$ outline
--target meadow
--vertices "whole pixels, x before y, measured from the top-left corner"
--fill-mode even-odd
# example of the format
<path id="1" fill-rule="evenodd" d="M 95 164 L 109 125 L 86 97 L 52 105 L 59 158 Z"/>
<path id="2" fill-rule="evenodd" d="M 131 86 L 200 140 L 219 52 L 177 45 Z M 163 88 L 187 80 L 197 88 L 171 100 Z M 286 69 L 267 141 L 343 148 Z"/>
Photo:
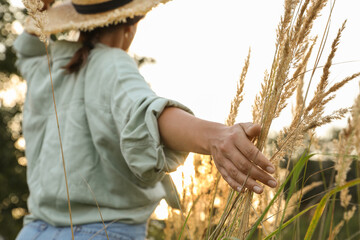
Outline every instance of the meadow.
<path id="1" fill-rule="evenodd" d="M 165 223 L 165 239 L 340 239 L 355 239 L 359 238 L 359 169 L 358 161 L 359 141 L 359 117 L 360 97 L 357 98 L 352 107 L 335 109 L 331 114 L 325 114 L 325 109 L 331 106 L 337 91 L 349 82 L 354 81 L 360 76 L 359 72 L 351 73 L 343 79 L 335 83 L 330 80 L 330 72 L 336 52 L 341 44 L 341 36 L 346 27 L 346 21 L 340 26 L 335 39 L 328 39 L 328 33 L 331 23 L 331 15 L 336 3 L 327 1 L 285 1 L 283 14 L 277 29 L 276 48 L 271 68 L 266 71 L 261 88 L 255 99 L 253 106 L 253 122 L 259 123 L 263 127 L 260 136 L 253 141 L 260 151 L 266 154 L 277 167 L 274 175 L 281 182 L 275 190 L 265 188 L 264 194 L 256 195 L 249 191 L 237 192 L 229 188 L 219 175 L 209 156 L 194 156 L 194 174 L 190 178 L 190 184 L 183 184 L 180 201 L 181 211 L 169 209 L 169 216 Z M 230 126 L 234 124 L 245 95 L 243 91 L 251 55 L 249 50 L 237 87 L 236 95 L 232 102 L 226 124 Z M 342 118 L 348 118 L 348 126 L 334 134 L 333 138 L 325 140 L 318 138 L 316 132 L 317 128 Z M 273 120 L 279 117 L 288 104 L 292 104 L 292 119 L 280 132 L 269 134 Z M 317 18 L 327 5 L 331 5 L 327 23 L 321 33 L 314 34 L 311 30 Z M 309 93 L 309 88 L 316 83 L 315 93 Z M 326 57 L 325 65 L 320 65 L 320 57 Z M 321 72 L 320 76 L 314 73 Z"/>
<path id="2" fill-rule="evenodd" d="M 276 32 L 275 41 L 275 50 L 272 63 L 264 73 L 263 81 L 254 101 L 252 109 L 252 121 L 261 125 L 261 134 L 253 142 L 272 162 L 276 167 L 275 177 L 279 183 L 276 189 L 264 188 L 262 195 L 256 195 L 244 188 L 240 193 L 230 188 L 217 171 L 211 156 L 191 155 L 191 174 L 187 174 L 188 168 L 184 168 L 179 172 L 182 177 L 176 184 L 179 195 L 178 201 L 179 209 L 167 208 L 167 218 L 157 221 L 155 214 L 149 228 L 149 239 L 202 239 L 206 240 L 229 239 L 360 239 L 360 168 L 359 164 L 360 140 L 360 94 L 354 102 L 328 113 L 327 109 L 332 107 L 337 92 L 345 85 L 359 79 L 360 72 L 349 72 L 345 78 L 333 81 L 331 72 L 337 52 L 341 50 L 341 37 L 344 31 L 356 31 L 346 28 L 346 19 L 341 26 L 331 26 L 332 11 L 336 6 L 336 1 L 320 0 L 285 0 L 283 13 Z M 250 64 L 257 64 L 251 61 L 251 49 L 244 58 L 244 62 L 236 89 L 225 124 L 229 126 L 236 124 L 242 103 L 246 96 L 244 89 Z M 317 129 L 340 119 L 348 119 L 348 125 L 342 129 L 334 130 L 333 135 L 327 139 L 317 137 Z M 282 116 L 285 110 L 290 108 L 292 115 L 290 120 L 283 124 L 283 129 L 275 132 L 271 131 L 273 122 Z M 40 6 L 28 4 L 26 6 L 37 21 L 41 32 L 42 24 L 46 24 L 43 15 L 39 16 L 37 10 Z M 321 32 L 313 32 L 312 28 L 321 14 L 325 14 L 328 19 Z M 330 26 L 339 28 L 334 39 L 328 37 Z M 13 128 L 18 128 L 21 121 L 18 116 L 13 122 Z M 46 45 L 47 36 L 42 34 L 42 39 Z M 4 84 L 3 89 L 10 88 Z M 324 13 L 325 8 L 331 10 Z M 17 213 L 23 216 L 25 212 Z"/>

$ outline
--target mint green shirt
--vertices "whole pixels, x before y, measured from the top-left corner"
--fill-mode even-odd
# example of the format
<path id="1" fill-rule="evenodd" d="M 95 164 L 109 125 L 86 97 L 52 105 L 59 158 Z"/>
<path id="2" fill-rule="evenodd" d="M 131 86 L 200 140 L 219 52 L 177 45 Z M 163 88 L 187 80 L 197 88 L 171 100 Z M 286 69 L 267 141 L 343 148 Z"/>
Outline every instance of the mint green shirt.
<path id="1" fill-rule="evenodd" d="M 73 219 L 73 224 L 82 224 L 101 221 L 96 204 L 88 187 L 88 183 L 96 198 L 105 221 L 119 220 L 120 222 L 132 224 L 145 223 L 161 199 L 170 194 L 168 179 L 163 180 L 166 172 L 173 171 L 185 160 L 187 153 L 174 151 L 164 146 L 161 142 L 158 130 L 157 119 L 165 107 L 172 106 L 181 108 L 191 113 L 189 109 L 177 102 L 159 97 L 151 90 L 140 74 L 133 59 L 124 51 L 101 44 L 97 44 L 90 54 L 87 63 L 76 74 L 67 74 L 63 68 L 81 45 L 73 42 L 59 41 L 50 44 L 52 77 L 53 79 L 68 179 Z M 30 214 L 25 217 L 25 224 L 36 219 L 40 219 L 56 226 L 66 226 L 70 224 L 63 168 L 62 163 L 47 60 L 44 44 L 35 37 L 24 32 L 17 38 L 14 47 L 18 55 L 17 65 L 27 83 L 28 89 L 24 108 L 23 131 L 26 142 L 27 172 L 27 179 L 30 191 L 28 206 Z"/>

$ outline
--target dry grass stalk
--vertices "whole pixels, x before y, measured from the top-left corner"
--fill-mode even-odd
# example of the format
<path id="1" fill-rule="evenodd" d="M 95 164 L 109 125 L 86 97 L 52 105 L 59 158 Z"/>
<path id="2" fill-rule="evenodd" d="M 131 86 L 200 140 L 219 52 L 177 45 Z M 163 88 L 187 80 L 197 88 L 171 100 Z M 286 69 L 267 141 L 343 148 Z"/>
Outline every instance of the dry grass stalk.
<path id="1" fill-rule="evenodd" d="M 334 228 L 329 235 L 329 238 L 327 239 L 331 240 L 335 238 L 336 236 L 337 235 L 338 235 L 344 225 L 345 221 L 343 220 L 341 220 Z"/>
<path id="2" fill-rule="evenodd" d="M 355 102 L 352 109 L 352 118 L 354 130 L 354 145 L 359 156 L 360 154 L 360 93 L 355 100 Z"/>
<path id="3" fill-rule="evenodd" d="M 266 71 L 265 70 L 264 76 L 263 83 L 261 83 L 261 89 L 260 94 L 256 95 L 253 107 L 252 115 L 253 117 L 253 121 L 256 123 L 260 123 L 262 119 L 262 110 L 264 105 L 267 98 L 270 87 L 270 76 L 268 72 Z"/>
<path id="4" fill-rule="evenodd" d="M 191 207 L 193 206 L 193 210 L 188 221 L 188 230 L 184 231 L 183 236 L 184 238 L 193 239 L 205 239 L 205 237 L 208 232 L 212 232 L 215 223 L 220 220 L 221 213 L 224 209 L 229 190 L 225 181 L 220 181 L 215 195 L 217 176 L 218 172 L 210 156 L 198 155 L 198 154 L 194 156 L 194 162 L 195 176 L 190 177 L 190 185 L 184 182 L 189 180 L 183 177 L 183 190 L 180 198 L 181 207 L 184 211 L 184 217 L 181 212 L 181 211 L 169 208 L 168 211 L 169 212 L 165 230 L 165 238 L 168 239 L 178 238 L 180 232 L 183 226 L 186 215 Z M 210 215 L 211 217 L 210 229 L 208 229 Z M 214 205 L 212 209 L 210 207 L 213 201 Z M 193 205 L 195 201 L 197 202 L 194 206 Z"/>
<path id="5" fill-rule="evenodd" d="M 277 112 L 275 117 L 278 117 L 283 109 L 287 106 L 287 101 L 295 92 L 296 89 L 297 91 L 297 101 L 295 119 L 297 119 L 298 120 L 296 115 L 301 113 L 300 109 L 302 108 L 304 99 L 303 100 L 302 92 L 302 88 L 303 86 L 306 69 L 308 62 L 312 53 L 313 48 L 316 42 L 316 40 L 314 40 L 309 49 L 304 55 L 302 60 L 298 66 L 297 67 L 292 77 L 285 84 L 284 90 L 284 94 L 282 94 L 279 103 L 279 107 L 277 108 Z M 306 44 L 305 49 L 309 48 Z"/>
<path id="6" fill-rule="evenodd" d="M 313 112 L 323 111 L 324 104 L 317 104 L 320 102 L 330 93 L 329 91 L 325 93 L 325 90 L 328 85 L 328 80 L 330 72 L 330 68 L 332 64 L 333 59 L 337 50 L 340 40 L 342 31 L 345 29 L 346 21 L 345 21 L 342 26 L 339 30 L 337 35 L 333 42 L 331 47 L 331 51 L 329 55 L 326 63 L 324 67 L 323 68 L 323 73 L 314 95 L 313 99 L 310 101 L 309 105 L 306 109 L 306 113 L 304 114 L 308 114 L 310 110 L 313 110 Z"/>
<path id="7" fill-rule="evenodd" d="M 293 36 L 294 35 L 297 35 L 297 40 L 293 42 L 295 44 L 299 42 L 302 42 L 300 38 L 300 34 L 298 34 L 303 24 L 304 18 L 305 17 L 304 15 L 310 2 L 310 0 L 305 0 L 305 1 L 302 5 L 300 9 L 300 11 L 298 15 L 297 16 L 297 20 L 295 25 L 292 31 Z M 305 37 L 305 35 L 302 36 Z"/>
<path id="8" fill-rule="evenodd" d="M 297 1 L 285 1 L 285 12 L 284 17 L 279 26 L 277 37 L 277 47 L 270 75 L 269 84 L 265 84 L 270 87 L 266 89 L 266 94 L 262 89 L 260 96 L 266 97 L 257 101 L 259 102 L 264 102 L 262 109 L 262 132 L 259 138 L 257 145 L 261 151 L 265 142 L 273 119 L 279 116 L 282 110 L 286 106 L 285 102 L 293 95 L 296 80 L 288 77 L 290 69 L 294 63 L 296 63 L 300 57 L 305 51 L 310 40 L 307 37 L 311 29 L 313 21 L 315 20 L 322 8 L 326 5 L 326 1 L 322 1 L 312 2 L 309 8 L 305 11 L 308 4 L 307 0 L 301 7 L 301 10 L 298 16 L 306 20 L 302 21 L 298 20 L 295 27 L 291 28 L 290 24 L 291 20 L 295 18 L 294 13 L 297 6 L 299 2 Z M 305 16 L 302 14 L 306 12 Z"/>
<path id="9" fill-rule="evenodd" d="M 314 182 L 309 185 L 306 186 L 293 194 L 290 199 L 288 205 L 289 206 L 286 210 L 285 208 L 285 219 L 291 216 L 296 208 L 298 207 L 299 199 L 304 195 L 315 188 L 322 185 L 323 183 L 320 181 L 316 182 Z"/>
<path id="10" fill-rule="evenodd" d="M 239 106 L 243 99 L 243 91 L 245 80 L 249 65 L 250 61 L 250 54 L 251 50 L 249 49 L 248 55 L 245 61 L 244 66 L 241 73 L 239 81 L 237 84 L 237 89 L 236 94 L 234 98 L 231 103 L 231 105 L 230 112 L 226 121 L 226 125 L 229 126 L 231 126 L 235 124 L 235 120 L 238 114 L 238 112 Z"/>
<path id="11" fill-rule="evenodd" d="M 72 238 L 74 240 L 74 232 L 72 218 L 72 213 L 71 209 L 70 196 L 68 184 L 67 173 L 65 163 L 63 148 L 62 140 L 60 131 L 60 127 L 56 104 L 54 87 L 53 82 L 51 68 L 50 58 L 48 50 L 48 38 L 45 32 L 44 27 L 47 23 L 47 14 L 44 8 L 44 3 L 40 0 L 23 0 L 23 3 L 27 10 L 30 17 L 34 19 L 34 23 L 38 30 L 36 34 L 38 35 L 39 39 L 43 42 L 45 46 L 48 65 L 50 79 L 52 91 L 53 101 L 58 133 L 62 162 L 66 187 L 67 198 L 69 215 L 70 223 Z"/>
<path id="12" fill-rule="evenodd" d="M 303 113 L 305 99 L 301 96 L 302 88 L 299 88 L 297 83 L 304 80 L 296 77 L 301 73 L 304 73 L 314 45 L 315 40 L 308 49 L 311 40 L 308 36 L 314 21 L 319 14 L 320 10 L 325 6 L 327 1 L 311 1 L 309 8 L 305 12 L 304 8 L 309 2 L 307 0 L 301 8 L 299 16 L 305 20 L 297 21 L 294 28 L 287 27 L 289 15 L 295 11 L 287 9 L 287 6 L 291 6 L 290 1 L 285 1 L 285 16 L 279 27 L 277 44 L 278 42 L 277 50 L 270 75 L 266 80 L 262 87 L 262 91 L 256 99 L 255 105 L 253 113 L 259 113 L 259 104 L 263 103 L 261 117 L 255 115 L 254 119 L 261 119 L 262 132 L 257 142 L 257 146 L 261 151 L 265 143 L 273 119 L 279 116 L 281 112 L 285 107 L 289 99 L 297 88 L 299 92 L 297 96 L 299 105 L 290 127 L 284 128 L 278 139 L 278 144 L 279 148 L 276 154 L 271 158 L 276 167 L 280 161 L 287 153 L 291 156 L 295 146 L 301 146 L 304 137 L 308 131 L 322 125 L 343 117 L 348 110 L 342 109 L 336 111 L 328 116 L 323 116 L 325 106 L 333 97 L 326 98 L 330 92 L 325 90 L 328 84 L 329 70 L 341 36 L 341 33 L 345 27 L 345 22 L 340 29 L 337 36 L 334 41 L 332 47 L 327 63 L 324 68 L 323 74 L 318 87 L 318 92 L 323 92 L 322 97 L 311 102 L 312 106 L 305 109 L 316 109 L 311 114 Z M 297 67 L 292 78 L 289 78 L 290 71 L 293 66 Z M 301 55 L 303 60 L 298 64 Z M 306 12 L 305 17 L 301 14 Z M 335 84 L 332 89 L 339 84 Z M 250 193 L 248 197 L 253 197 Z M 246 226 L 243 232 L 247 230 Z M 287 33 L 284 29 L 288 29 Z M 280 208 L 281 204 L 277 206 Z"/>
<path id="13" fill-rule="evenodd" d="M 313 23 L 327 3 L 327 0 L 307 0 L 303 1 L 291 0 L 285 0 L 285 12 L 277 31 L 276 49 L 270 73 L 265 72 L 264 80 L 262 84 L 260 93 L 256 96 L 253 108 L 253 120 L 262 126 L 261 135 L 254 141 L 259 150 L 263 150 L 267 142 L 269 130 L 274 119 L 278 117 L 296 91 L 296 106 L 293 119 L 289 126 L 284 128 L 277 140 L 277 149 L 271 155 L 271 160 L 276 167 L 275 177 L 280 180 L 279 187 L 288 174 L 288 170 L 279 168 L 280 163 L 285 155 L 293 156 L 296 152 L 294 148 L 302 145 L 307 134 L 313 134 L 314 129 L 336 119 L 343 118 L 349 109 L 338 109 L 328 116 L 324 116 L 324 107 L 335 97 L 334 93 L 345 84 L 359 76 L 360 74 L 355 74 L 329 87 L 328 81 L 330 72 L 330 68 L 340 40 L 341 34 L 345 27 L 345 22 L 340 29 L 337 36 L 333 42 L 321 79 L 314 97 L 307 106 L 305 106 L 307 93 L 303 96 L 303 90 L 306 68 L 316 42 L 316 38 L 310 38 L 309 36 Z M 251 225 L 255 222 L 257 218 L 269 204 L 275 192 L 268 188 L 264 188 L 264 192 L 261 197 L 255 196 L 250 192 L 245 192 L 245 194 L 237 195 L 231 192 L 228 201 L 230 207 L 225 210 L 216 230 L 210 239 L 216 239 L 221 236 L 234 237 L 241 239 L 245 238 Z M 263 222 L 263 228 L 269 231 L 276 229 L 281 221 L 273 218 L 285 204 L 285 199 L 281 198 L 270 210 L 267 217 L 271 221 Z M 227 125 L 234 124 L 237 113 L 237 109 L 242 99 L 241 93 L 243 84 L 239 83 L 236 95 L 232 102 L 231 111 L 227 120 Z M 322 41 L 318 51 L 318 55 L 314 69 L 316 69 L 326 41 Z M 316 184 L 302 189 L 302 194 L 316 186 Z M 295 193 L 291 201 L 295 201 L 299 193 Z M 255 211 L 251 211 L 251 206 L 255 206 Z M 244 67 L 243 72 L 247 73 L 247 67 Z M 329 32 L 325 31 L 324 36 Z"/>
<path id="14" fill-rule="evenodd" d="M 348 119 L 348 126 L 342 130 L 339 136 L 339 140 L 337 142 L 337 152 L 338 150 L 337 158 L 335 158 L 335 163 L 334 167 L 337 172 L 335 178 L 335 182 L 336 186 L 340 186 L 346 183 L 347 174 L 350 170 L 350 167 L 353 161 L 352 153 L 357 149 L 355 145 L 356 137 L 356 128 L 354 124 L 353 119 Z M 340 231 L 344 224 L 348 222 L 353 216 L 356 210 L 356 206 L 354 204 L 351 209 L 347 209 L 349 208 L 352 196 L 350 195 L 348 187 L 340 192 L 340 202 L 341 206 L 345 209 L 343 216 L 343 220 L 340 221 L 335 228 L 331 230 L 329 239 L 334 239 L 335 237 Z M 357 110 L 352 112 L 352 117 L 357 121 L 359 117 Z M 353 107 L 354 109 L 358 108 L 358 99 L 357 98 Z"/>
<path id="15" fill-rule="evenodd" d="M 46 11 L 43 11 L 44 5 L 43 1 L 39 0 L 23 0 L 23 3 L 26 8 L 28 12 L 28 14 L 34 21 L 35 26 L 37 29 L 36 35 L 38 35 L 40 40 L 46 44 L 47 46 L 48 44 L 48 37 L 46 33 L 45 32 L 45 26 L 46 26 L 48 22 L 47 13 Z"/>
<path id="16" fill-rule="evenodd" d="M 352 126 L 351 120 L 349 120 L 348 123 L 348 127 L 341 132 L 339 136 L 338 147 L 338 156 L 335 161 L 335 165 L 334 167 L 337 172 L 337 174 L 335 178 L 336 186 L 340 186 L 346 183 L 347 173 L 349 172 L 351 163 L 353 159 L 350 155 L 354 149 L 353 144 L 353 133 L 354 129 Z M 341 199 L 341 204 L 343 207 L 347 207 L 351 198 L 350 194 L 349 197 L 345 197 L 349 194 L 344 194 L 347 189 L 343 191 L 342 191 L 340 195 L 340 196 L 344 196 Z"/>
<path id="17" fill-rule="evenodd" d="M 344 212 L 343 218 L 331 231 L 328 239 L 331 240 L 335 238 L 340 232 L 345 223 L 349 222 L 350 220 L 353 216 L 356 210 L 356 206 L 354 204 L 353 207 L 349 210 Z"/>
<path id="18" fill-rule="evenodd" d="M 309 8 L 307 8 L 306 13 L 304 17 L 303 16 L 298 20 L 302 22 L 301 27 L 297 28 L 295 26 L 296 33 L 294 30 L 293 35 L 296 36 L 295 41 L 296 45 L 298 45 L 302 43 L 308 36 L 309 35 L 312 28 L 314 22 L 319 15 L 321 11 L 326 5 L 328 1 L 326 0 L 311 0 L 311 4 Z M 307 7 L 308 3 L 308 1 L 306 1 L 303 5 L 303 7 Z"/>
<path id="19" fill-rule="evenodd" d="M 325 105 L 335 97 L 335 95 L 328 97 L 330 93 L 333 93 L 347 83 L 360 75 L 358 73 L 346 78 L 338 83 L 335 83 L 328 91 L 324 91 L 328 84 L 329 70 L 340 40 L 341 34 L 345 26 L 345 22 L 338 32 L 337 36 L 333 42 L 331 51 L 323 71 L 323 74 L 319 83 L 313 99 L 310 102 L 308 106 L 298 106 L 296 108 L 296 114 L 289 128 L 284 128 L 282 135 L 287 137 L 278 141 L 279 148 L 279 152 L 273 156 L 273 159 L 282 157 L 288 149 L 292 149 L 292 144 L 288 144 L 291 142 L 296 142 L 301 141 L 302 137 L 307 131 L 331 122 L 335 120 L 343 118 L 348 111 L 348 109 L 340 109 L 327 116 L 323 116 Z M 297 99 L 301 102 L 305 101 L 298 94 Z M 303 110 L 305 108 L 305 113 Z"/>

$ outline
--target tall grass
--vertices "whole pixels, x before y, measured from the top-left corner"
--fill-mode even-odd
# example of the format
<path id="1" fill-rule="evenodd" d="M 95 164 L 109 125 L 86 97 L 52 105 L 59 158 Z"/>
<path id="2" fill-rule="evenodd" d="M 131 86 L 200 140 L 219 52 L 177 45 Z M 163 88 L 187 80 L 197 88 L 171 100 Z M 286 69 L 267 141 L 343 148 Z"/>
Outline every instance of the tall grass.
<path id="1" fill-rule="evenodd" d="M 331 84 L 329 80 L 334 58 L 339 46 L 342 33 L 346 25 L 346 20 L 340 27 L 335 38 L 329 48 L 327 44 L 332 12 L 335 6 L 336 1 L 330 2 L 330 12 L 323 33 L 319 36 L 311 36 L 311 29 L 323 9 L 329 4 L 328 0 L 284 0 L 284 13 L 277 28 L 276 47 L 271 68 L 265 74 L 261 89 L 255 99 L 253 107 L 253 121 L 260 124 L 262 128 L 261 133 L 253 142 L 259 150 L 264 152 L 276 167 L 275 177 L 281 182 L 275 190 L 265 188 L 262 195 L 255 195 L 249 190 L 240 193 L 230 189 L 213 169 L 213 165 L 209 158 L 196 156 L 200 159 L 208 159 L 208 161 L 201 161 L 202 165 L 194 167 L 210 169 L 211 181 L 205 181 L 208 185 L 203 187 L 200 183 L 204 181 L 204 175 L 196 175 L 194 180 L 196 192 L 184 192 L 182 197 L 186 199 L 197 197 L 198 202 L 188 202 L 184 205 L 184 209 L 192 208 L 192 213 L 188 215 L 189 230 L 183 239 L 243 239 L 268 238 L 275 236 L 277 240 L 283 238 L 282 230 L 290 224 L 294 225 L 293 239 L 301 239 L 301 216 L 317 207 L 313 220 L 308 228 L 306 237 L 310 238 L 330 197 L 336 197 L 335 193 L 341 190 L 340 201 L 345 210 L 344 219 L 336 224 L 330 224 L 325 231 L 329 233 L 330 240 L 336 235 L 343 225 L 350 220 L 354 213 L 356 208 L 350 205 L 349 185 L 346 181 L 346 174 L 352 161 L 348 156 L 356 146 L 360 151 L 359 143 L 360 137 L 359 130 L 344 130 L 339 141 L 338 158 L 335 163 L 336 179 L 334 189 L 330 188 L 323 199 L 304 210 L 299 209 L 305 193 L 320 185 L 319 181 L 307 186 L 304 177 L 307 171 L 307 162 L 312 155 L 304 154 L 294 165 L 290 170 L 291 159 L 296 159 L 299 154 L 308 152 L 311 148 L 311 143 L 316 140 L 315 130 L 319 127 L 345 117 L 350 111 L 349 107 L 335 110 L 330 115 L 325 115 L 326 106 L 330 105 L 337 91 L 347 83 L 359 77 L 360 73 L 352 74 L 338 82 Z M 286 106 L 290 103 L 292 99 L 296 99 L 291 122 L 281 130 L 276 139 L 269 145 L 269 133 L 273 120 L 279 117 Z M 234 124 L 239 109 L 239 105 L 244 97 L 242 91 L 249 63 L 248 55 L 242 73 L 226 124 L 230 125 Z M 170 217 L 167 222 L 167 239 L 171 239 L 171 234 L 178 232 L 172 221 L 180 214 L 170 210 Z M 318 65 L 325 51 L 330 51 L 323 66 Z M 318 82 L 314 93 L 310 99 L 309 88 Z M 357 122 L 360 114 L 353 111 L 352 119 Z M 320 79 L 315 79 L 316 71 L 322 71 Z M 358 185 L 358 179 L 350 183 Z M 330 215 L 331 223 L 335 219 Z M 194 225 L 190 218 L 194 218 Z M 288 183 L 290 187 L 284 187 Z M 309 61 L 314 58 L 313 62 Z"/>
<path id="2" fill-rule="evenodd" d="M 338 82 L 330 84 L 330 70 L 341 39 L 341 35 L 345 28 L 346 20 L 339 29 L 337 35 L 332 42 L 325 65 L 320 68 L 319 63 L 327 44 L 331 15 L 336 1 L 332 2 L 327 23 L 321 36 L 311 36 L 311 30 L 315 21 L 325 6 L 330 3 L 326 0 L 285 0 L 283 15 L 277 29 L 274 58 L 270 70 L 266 72 L 260 91 L 256 97 L 253 107 L 253 121 L 260 124 L 262 128 L 259 137 L 253 140 L 258 149 L 268 155 L 276 168 L 275 177 L 281 182 L 275 190 L 265 188 L 261 197 L 244 188 L 240 193 L 233 190 L 221 179 L 210 156 L 195 155 L 195 175 L 188 186 L 183 185 L 180 207 L 188 213 L 185 217 L 181 211 L 170 210 L 165 231 L 167 239 L 235 239 L 274 238 L 281 239 L 285 228 L 292 224 L 294 229 L 293 239 L 301 239 L 301 216 L 316 208 L 306 232 L 305 239 L 311 239 L 323 214 L 325 215 L 320 227 L 327 232 L 329 239 L 334 239 L 340 231 L 353 217 L 357 207 L 351 204 L 350 186 L 360 185 L 360 179 L 345 182 L 354 151 L 360 152 L 360 99 L 356 100 L 348 128 L 343 130 L 337 143 L 337 153 L 334 167 L 336 174 L 334 183 L 320 200 L 303 210 L 299 209 L 305 193 L 320 184 L 314 183 L 305 187 L 305 176 L 309 159 L 313 156 L 309 151 L 312 142 L 315 137 L 315 129 L 334 120 L 342 118 L 349 112 L 349 108 L 338 109 L 329 115 L 325 115 L 325 108 L 334 99 L 336 91 L 352 80 L 360 76 L 360 72 L 353 74 Z M 280 131 L 276 140 L 269 146 L 269 133 L 273 120 L 279 117 L 292 98 L 296 99 L 292 121 Z M 240 104 L 244 97 L 243 90 L 250 61 L 250 51 L 249 51 L 226 122 L 230 126 L 234 124 L 238 113 Z M 47 37 L 44 33 L 45 13 L 40 11 L 43 6 L 40 0 L 34 1 L 24 0 L 24 3 L 38 28 L 40 38 L 47 48 Z M 340 192 L 340 202 L 344 210 L 343 218 L 338 223 L 334 216 L 336 192 Z M 314 83 L 315 73 L 319 68 L 323 70 L 312 98 L 308 99 L 310 86 Z M 300 152 L 301 155 L 290 170 L 290 159 L 296 159 Z M 64 176 L 67 185 L 65 162 L 63 157 Z M 308 62 L 315 51 L 315 59 L 313 63 Z M 69 213 L 71 222 L 71 209 L 68 192 Z M 56 113 L 56 101 L 53 93 L 54 108 Z M 360 198 L 360 188 L 358 188 L 358 198 Z M 285 161 L 285 167 L 279 167 Z M 311 76 L 305 75 L 309 71 Z"/>

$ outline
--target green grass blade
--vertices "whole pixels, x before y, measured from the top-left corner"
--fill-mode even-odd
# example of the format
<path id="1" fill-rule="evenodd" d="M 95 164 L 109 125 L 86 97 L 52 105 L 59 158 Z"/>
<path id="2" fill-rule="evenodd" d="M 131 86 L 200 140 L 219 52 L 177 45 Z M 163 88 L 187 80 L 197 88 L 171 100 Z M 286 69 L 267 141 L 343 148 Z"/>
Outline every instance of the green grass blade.
<path id="1" fill-rule="evenodd" d="M 316 205 L 311 206 L 308 208 L 302 211 L 284 223 L 280 226 L 275 231 L 270 234 L 265 238 L 263 239 L 266 240 L 267 240 L 271 238 L 276 234 L 282 230 L 297 219 L 298 218 L 310 210 L 317 206 L 318 206 L 318 204 L 314 204 Z"/>
<path id="2" fill-rule="evenodd" d="M 283 223 L 285 215 L 286 210 L 291 197 L 295 191 L 296 189 L 297 183 L 301 173 L 303 167 L 297 167 L 299 168 L 294 168 L 294 170 L 293 175 L 292 175 L 289 189 L 287 197 L 285 204 L 284 210 L 282 216 L 279 227 L 280 231 L 278 233 L 277 237 L 278 239 L 282 228 L 281 227 Z M 306 164 L 308 159 L 304 160 L 304 167 Z M 306 153 L 302 153 L 306 155 L 307 155 L 307 151 Z M 305 170 L 304 175 L 306 171 L 307 170 Z"/>
<path id="3" fill-rule="evenodd" d="M 321 200 L 317 207 L 313 217 L 307 230 L 304 240 L 308 240 L 312 239 L 312 236 L 316 228 L 320 218 L 330 197 L 340 191 L 347 188 L 360 184 L 360 177 L 356 179 L 352 180 L 341 186 L 339 186 L 335 188 L 326 194 Z"/>
<path id="4" fill-rule="evenodd" d="M 253 238 L 253 236 L 257 228 L 266 215 L 270 208 L 274 203 L 275 201 L 282 191 L 287 183 L 291 178 L 295 171 L 299 170 L 297 169 L 302 169 L 305 165 L 305 163 L 315 154 L 311 154 L 309 155 L 303 154 L 298 161 L 292 170 L 289 174 L 284 182 L 280 187 L 273 198 L 270 202 L 268 206 L 267 206 L 262 214 L 258 220 L 257 220 L 252 228 L 246 238 L 246 240 L 252 240 Z"/>
<path id="5" fill-rule="evenodd" d="M 192 207 L 190 208 L 189 213 L 188 213 L 184 223 L 181 230 L 180 234 L 178 238 L 178 240 L 181 240 L 182 235 L 187 224 L 187 222 L 189 218 L 194 207 L 198 201 L 200 197 L 201 196 L 198 196 L 193 203 Z"/>

